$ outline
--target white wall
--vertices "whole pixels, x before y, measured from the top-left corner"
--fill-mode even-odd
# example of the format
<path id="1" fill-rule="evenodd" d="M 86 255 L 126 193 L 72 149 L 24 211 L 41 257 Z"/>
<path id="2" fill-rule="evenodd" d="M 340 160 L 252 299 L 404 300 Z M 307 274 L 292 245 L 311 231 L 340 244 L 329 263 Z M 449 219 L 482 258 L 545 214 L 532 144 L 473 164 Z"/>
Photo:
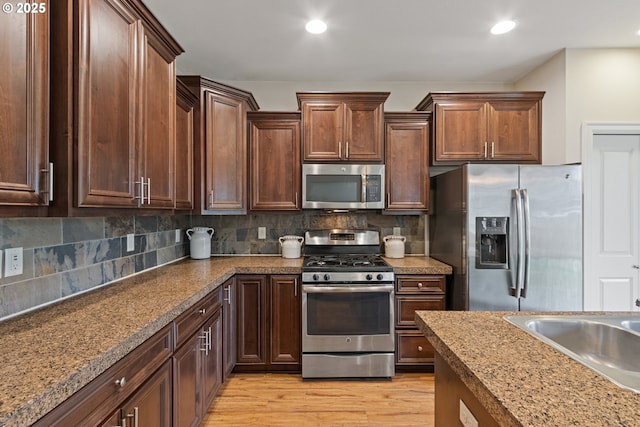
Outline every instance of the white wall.
<path id="1" fill-rule="evenodd" d="M 629 122 L 640 123 L 640 49 L 568 49 L 567 54 L 567 90 L 566 94 L 567 104 L 567 161 L 572 162 L 581 161 L 581 127 L 584 122 Z"/>
<path id="2" fill-rule="evenodd" d="M 556 164 L 581 162 L 581 127 L 584 122 L 629 122 L 640 123 L 640 49 L 566 49 L 530 73 L 514 85 L 517 90 L 546 90 L 543 102 L 543 164 Z"/>
<path id="3" fill-rule="evenodd" d="M 390 96 L 385 104 L 385 111 L 411 111 L 431 91 L 446 90 L 472 91 L 513 90 L 513 85 L 501 83 L 483 83 L 479 84 L 438 82 L 364 82 L 360 81 L 330 82 L 304 82 L 290 81 L 284 82 L 262 81 L 223 81 L 227 84 L 251 92 L 258 103 L 262 111 L 298 111 L 296 92 L 309 91 L 375 91 L 390 92 Z"/>
<path id="4" fill-rule="evenodd" d="M 526 91 L 546 91 L 542 103 L 542 164 L 566 164 L 567 152 L 566 123 L 566 86 L 565 81 L 566 70 L 565 51 L 563 50 L 525 77 L 516 83 L 515 89 Z"/>

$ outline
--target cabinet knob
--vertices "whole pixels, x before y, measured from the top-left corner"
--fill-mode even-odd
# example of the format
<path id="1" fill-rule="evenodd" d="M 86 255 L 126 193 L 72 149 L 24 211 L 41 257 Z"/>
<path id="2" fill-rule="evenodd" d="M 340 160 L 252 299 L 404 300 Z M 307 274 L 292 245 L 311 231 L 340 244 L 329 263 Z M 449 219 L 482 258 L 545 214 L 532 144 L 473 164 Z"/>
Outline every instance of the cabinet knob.
<path id="1" fill-rule="evenodd" d="M 417 348 L 419 352 L 422 352 L 423 351 L 423 347 L 419 345 Z"/>
<path id="2" fill-rule="evenodd" d="M 421 289 L 423 287 L 423 283 L 422 282 L 418 282 L 417 287 Z"/>
<path id="3" fill-rule="evenodd" d="M 202 315 L 206 314 L 206 310 L 207 309 L 203 308 L 199 310 L 199 314 Z"/>
<path id="4" fill-rule="evenodd" d="M 115 384 L 120 387 L 124 387 L 126 383 L 126 379 L 127 378 L 123 377 L 122 378 L 115 381 Z"/>

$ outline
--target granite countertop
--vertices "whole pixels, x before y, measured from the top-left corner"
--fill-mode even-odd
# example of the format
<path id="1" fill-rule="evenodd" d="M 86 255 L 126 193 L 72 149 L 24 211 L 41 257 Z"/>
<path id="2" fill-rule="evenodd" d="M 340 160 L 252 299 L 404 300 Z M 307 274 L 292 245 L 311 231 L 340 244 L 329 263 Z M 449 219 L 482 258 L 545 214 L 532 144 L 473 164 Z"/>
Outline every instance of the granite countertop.
<path id="1" fill-rule="evenodd" d="M 440 274 L 447 275 L 452 274 L 452 267 L 439 261 L 429 257 L 419 256 L 407 256 L 403 258 L 395 258 L 383 257 L 387 263 L 394 267 L 395 274 Z"/>
<path id="2" fill-rule="evenodd" d="M 640 395 L 617 386 L 593 371 L 509 323 L 502 316 L 520 313 L 503 312 L 417 311 L 416 322 L 429 341 L 501 426 L 608 426 L 640 426 Z"/>
<path id="3" fill-rule="evenodd" d="M 131 277 L 88 293 L 0 323 L 0 376 L 0 426 L 28 426 L 47 413 L 99 375 L 182 313 L 235 274 L 301 274 L 302 258 L 286 259 L 274 256 L 231 256 L 212 258 L 208 260 L 184 260 Z M 451 267 L 426 257 L 412 257 L 399 260 L 386 259 L 396 268 L 396 273 L 429 274 L 447 274 Z"/>

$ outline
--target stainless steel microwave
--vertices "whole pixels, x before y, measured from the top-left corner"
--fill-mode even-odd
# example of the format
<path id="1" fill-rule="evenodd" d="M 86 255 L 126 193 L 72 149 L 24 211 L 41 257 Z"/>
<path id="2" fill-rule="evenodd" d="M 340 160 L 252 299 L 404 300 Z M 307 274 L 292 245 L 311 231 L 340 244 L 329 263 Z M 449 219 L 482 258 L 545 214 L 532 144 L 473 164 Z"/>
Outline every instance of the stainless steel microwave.
<path id="1" fill-rule="evenodd" d="M 385 180 L 384 175 L 384 165 L 380 164 L 303 164 L 302 189 L 303 202 L 301 208 L 310 209 L 384 209 Z"/>

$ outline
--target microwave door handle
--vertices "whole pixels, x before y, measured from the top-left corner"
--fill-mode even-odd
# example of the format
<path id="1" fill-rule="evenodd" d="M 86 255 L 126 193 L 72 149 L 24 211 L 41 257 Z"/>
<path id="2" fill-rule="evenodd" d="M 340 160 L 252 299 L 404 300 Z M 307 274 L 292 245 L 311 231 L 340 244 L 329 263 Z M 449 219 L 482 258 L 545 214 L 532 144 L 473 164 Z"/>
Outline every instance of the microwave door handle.
<path id="1" fill-rule="evenodd" d="M 361 202 L 364 203 L 368 200 L 366 200 L 367 180 L 367 176 L 366 174 L 362 174 L 361 197 Z"/>

